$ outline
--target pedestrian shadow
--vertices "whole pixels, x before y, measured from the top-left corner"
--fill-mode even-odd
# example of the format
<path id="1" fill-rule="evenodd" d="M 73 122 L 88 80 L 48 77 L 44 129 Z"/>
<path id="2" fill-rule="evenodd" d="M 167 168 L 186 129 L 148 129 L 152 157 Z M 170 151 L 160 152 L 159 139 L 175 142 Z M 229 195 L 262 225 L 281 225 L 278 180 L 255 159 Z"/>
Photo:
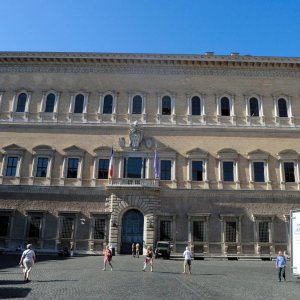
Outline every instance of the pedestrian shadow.
<path id="1" fill-rule="evenodd" d="M 0 299 L 9 299 L 22 298 L 26 298 L 30 292 L 32 290 L 29 288 L 18 288 L 14 287 L 12 288 L 1 288 L 0 293 Z"/>
<path id="2" fill-rule="evenodd" d="M 46 282 L 44 283 L 51 282 L 65 282 L 80 281 L 78 280 L 35 280 L 32 282 L 37 282 L 41 283 Z"/>
<path id="3" fill-rule="evenodd" d="M 24 282 L 24 280 L 0 280 L 0 285 L 8 285 L 19 284 L 23 284 Z"/>

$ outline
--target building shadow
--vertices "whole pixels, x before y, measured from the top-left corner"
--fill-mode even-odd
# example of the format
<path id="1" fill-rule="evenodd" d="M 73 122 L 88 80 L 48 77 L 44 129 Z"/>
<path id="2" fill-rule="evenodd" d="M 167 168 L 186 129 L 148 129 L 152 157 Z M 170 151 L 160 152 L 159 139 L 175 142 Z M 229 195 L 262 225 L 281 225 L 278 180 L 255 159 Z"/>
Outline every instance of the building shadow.
<path id="1" fill-rule="evenodd" d="M 8 288 L 1 288 L 0 291 L 0 299 L 11 299 L 22 298 L 26 298 L 31 291 L 31 289 L 29 288 L 22 288 L 10 287 Z"/>

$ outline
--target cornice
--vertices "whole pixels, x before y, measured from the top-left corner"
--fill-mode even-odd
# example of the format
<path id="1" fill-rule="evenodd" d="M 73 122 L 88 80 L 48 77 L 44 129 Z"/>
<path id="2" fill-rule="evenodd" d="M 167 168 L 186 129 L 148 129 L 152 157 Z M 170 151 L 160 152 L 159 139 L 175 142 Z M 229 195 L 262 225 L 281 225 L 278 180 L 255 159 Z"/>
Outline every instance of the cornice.
<path id="1" fill-rule="evenodd" d="M 11 72 L 76 73 L 124 73 L 147 74 L 147 73 L 170 74 L 209 75 L 255 76 L 286 76 L 299 77 L 300 67 L 300 58 L 255 56 L 247 55 L 216 55 L 212 54 L 196 55 L 154 54 L 91 53 L 87 53 L 29 52 L 0 52 L 0 72 L 4 73 Z"/>

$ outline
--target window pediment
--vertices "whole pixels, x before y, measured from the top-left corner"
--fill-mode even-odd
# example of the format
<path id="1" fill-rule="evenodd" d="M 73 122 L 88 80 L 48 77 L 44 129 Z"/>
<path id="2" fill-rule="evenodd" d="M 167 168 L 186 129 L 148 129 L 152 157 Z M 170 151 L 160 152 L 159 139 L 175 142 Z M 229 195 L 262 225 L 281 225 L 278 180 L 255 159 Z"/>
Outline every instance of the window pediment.
<path id="1" fill-rule="evenodd" d="M 105 146 L 101 146 L 96 148 L 92 151 L 97 155 L 99 156 L 102 155 L 110 155 L 111 153 L 111 147 Z"/>
<path id="2" fill-rule="evenodd" d="M 84 150 L 74 145 L 69 147 L 68 147 L 62 150 L 64 151 L 66 155 L 70 155 L 83 156 L 85 152 Z"/>
<path id="3" fill-rule="evenodd" d="M 46 145 L 39 145 L 37 146 L 32 149 L 34 154 L 45 154 L 52 155 L 55 150 L 55 149 L 50 146 Z"/>
<path id="4" fill-rule="evenodd" d="M 220 159 L 237 159 L 239 154 L 238 153 L 236 150 L 229 148 L 225 148 L 220 150 L 217 152 L 217 157 Z"/>
<path id="5" fill-rule="evenodd" d="M 286 160 L 290 159 L 297 160 L 299 157 L 299 153 L 296 151 L 291 149 L 288 149 L 281 151 L 277 154 L 278 158 L 282 160 Z"/>
<path id="6" fill-rule="evenodd" d="M 266 160 L 268 159 L 270 154 L 266 152 L 259 149 L 252 151 L 247 153 L 248 160 L 249 159 L 259 159 Z"/>
<path id="7" fill-rule="evenodd" d="M 25 150 L 25 148 L 21 147 L 16 144 L 10 144 L 10 145 L 3 147 L 3 150 L 6 152 L 11 152 L 18 153 L 22 154 Z"/>
<path id="8" fill-rule="evenodd" d="M 187 157 L 190 158 L 200 158 L 207 159 L 208 154 L 209 153 L 199 148 L 195 148 L 191 150 L 186 152 Z"/>

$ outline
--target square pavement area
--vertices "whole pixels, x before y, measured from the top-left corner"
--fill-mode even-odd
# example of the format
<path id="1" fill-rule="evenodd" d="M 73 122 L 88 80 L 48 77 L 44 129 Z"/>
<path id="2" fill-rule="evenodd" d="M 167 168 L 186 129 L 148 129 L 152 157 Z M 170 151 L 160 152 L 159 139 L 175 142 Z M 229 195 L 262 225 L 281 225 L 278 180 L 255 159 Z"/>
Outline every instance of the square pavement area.
<path id="1" fill-rule="evenodd" d="M 94 256 L 63 258 L 52 256 L 37 255 L 37 263 L 33 266 L 29 283 L 24 283 L 22 269 L 17 265 L 21 256 L 4 254 L 0 258 L 0 299 L 109 299 L 185 299 L 221 299 L 225 300 L 240 299 L 273 299 L 300 299 L 300 280 L 292 276 L 288 265 L 286 272 L 287 281 L 278 282 L 277 273 L 274 261 L 264 261 L 250 260 L 246 261 L 208 260 L 198 260 L 192 261 L 192 274 L 182 274 L 183 268 L 183 260 L 174 260 L 154 259 L 154 271 L 150 273 L 150 268 L 142 272 L 144 257 L 136 258 L 129 256 L 114 256 L 112 260 L 113 272 L 109 267 L 103 272 L 103 256 Z"/>

